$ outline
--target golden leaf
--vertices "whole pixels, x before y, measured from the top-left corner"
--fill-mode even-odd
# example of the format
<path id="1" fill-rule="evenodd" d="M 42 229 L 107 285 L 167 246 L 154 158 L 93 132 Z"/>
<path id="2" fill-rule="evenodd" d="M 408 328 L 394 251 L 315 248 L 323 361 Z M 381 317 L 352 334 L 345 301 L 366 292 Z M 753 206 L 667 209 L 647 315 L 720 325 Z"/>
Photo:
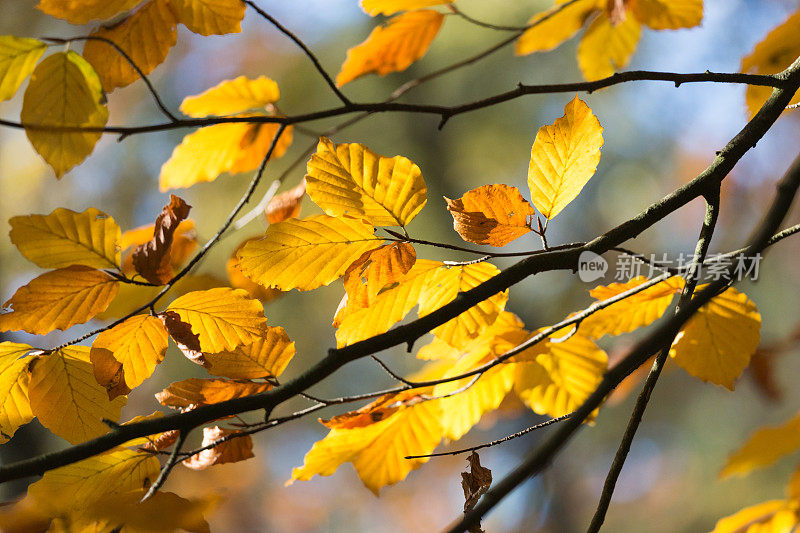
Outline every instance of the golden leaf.
<path id="1" fill-rule="evenodd" d="M 89 354 L 91 348 L 83 346 L 69 346 L 37 359 L 31 363 L 29 390 L 30 405 L 33 413 L 45 427 L 55 434 L 64 438 L 72 444 L 77 444 L 107 433 L 110 428 L 102 420 L 119 421 L 122 406 L 126 403 L 126 397 L 118 397 L 112 401 L 108 400 L 105 388 L 96 382 Z"/>
<path id="2" fill-rule="evenodd" d="M 631 0 L 630 9 L 633 15 L 642 23 L 655 30 L 690 28 L 701 24 L 703 17 L 703 0 Z"/>
<path id="3" fill-rule="evenodd" d="M 113 17 L 136 6 L 141 0 L 41 0 L 36 7 L 48 15 L 66 20 L 73 24 L 82 25 L 96 19 L 105 20 Z"/>
<path id="4" fill-rule="evenodd" d="M 754 303 L 748 299 L 746 295 L 730 287 L 724 292 L 699 309 L 697 313 L 686 323 L 676 337 L 670 349 L 670 355 L 678 365 L 695 377 L 733 390 L 735 380 L 747 366 L 759 343 L 761 318 Z"/>
<path id="5" fill-rule="evenodd" d="M 92 359 L 96 350 L 106 350 L 123 366 L 125 382 L 130 389 L 135 388 L 152 375 L 155 368 L 163 359 L 168 345 L 167 333 L 161 321 L 156 317 L 148 315 L 135 315 L 114 327 L 101 333 L 92 344 Z"/>
<path id="6" fill-rule="evenodd" d="M 234 288 L 244 289 L 253 297 L 262 301 L 262 303 L 267 303 L 281 297 L 283 293 L 278 289 L 264 287 L 254 282 L 243 274 L 239 266 L 238 252 L 245 244 L 251 240 L 258 240 L 256 239 L 249 239 L 238 246 L 226 263 L 226 272 L 228 279 L 229 285 Z"/>
<path id="7" fill-rule="evenodd" d="M 120 362 L 116 360 L 110 351 L 103 349 L 92 349 L 90 352 L 90 361 L 92 365 L 94 376 L 98 384 L 105 388 L 109 401 L 113 400 L 119 396 L 125 396 L 131 392 L 131 388 L 126 385 L 123 366 Z"/>
<path id="8" fill-rule="evenodd" d="M 102 135 L 102 131 L 49 131 L 50 128 L 104 128 L 108 118 L 108 110 L 105 104 L 105 97 L 100 80 L 91 65 L 77 53 L 69 51 L 56 53 L 47 57 L 36 66 L 24 95 L 21 117 L 27 136 L 34 148 L 54 170 L 58 178 L 85 159 L 93 150 L 96 143 Z"/>
<path id="9" fill-rule="evenodd" d="M 592 14 L 605 6 L 605 0 L 579 0 L 564 7 L 556 6 L 549 10 L 534 16 L 528 21 L 528 25 L 535 25 L 525 31 L 515 44 L 515 52 L 519 55 L 525 55 L 540 51 L 551 50 L 577 33 L 584 25 L 587 20 Z M 544 22 L 538 23 L 543 17 L 548 17 Z M 551 14 L 557 9 L 557 13 Z"/>
<path id="10" fill-rule="evenodd" d="M 623 68 L 627 65 L 635 50 L 641 35 L 641 24 L 633 16 L 626 16 L 623 21 L 615 24 L 604 14 L 600 14 L 589 26 L 581 40 L 577 53 L 578 64 L 585 79 L 592 81 L 613 75 L 616 70 Z"/>
<path id="11" fill-rule="evenodd" d="M 303 219 L 291 219 L 269 226 L 263 238 L 247 242 L 238 253 L 240 269 L 247 277 L 264 286 L 275 287 L 285 291 L 295 288 L 309 290 L 329 284 L 343 275 L 349 266 L 365 252 L 380 246 L 382 240 L 375 237 L 373 226 L 362 220 L 348 217 L 336 217 L 324 215 L 317 215 Z"/>
<path id="12" fill-rule="evenodd" d="M 239 346 L 235 350 L 209 354 L 205 354 L 209 373 L 234 379 L 278 378 L 295 354 L 295 344 L 281 327 L 267 327 L 263 335 L 252 343 Z"/>
<path id="13" fill-rule="evenodd" d="M 21 287 L 4 306 L 14 308 L 11 312 L 0 314 L 0 331 L 15 330 L 23 330 L 30 333 L 44 335 L 55 329 L 64 330 L 74 325 L 86 322 L 107 308 L 116 295 L 119 281 L 102 271 L 83 266 L 73 266 L 45 273 L 31 281 L 28 285 Z"/>
<path id="14" fill-rule="evenodd" d="M 108 27 L 100 27 L 89 35 L 110 40 L 122 49 L 140 69 L 144 75 L 148 75 L 165 60 L 171 48 L 177 43 L 177 21 L 167 0 L 149 0 L 137 11 L 120 22 Z M 88 40 L 84 46 L 83 55 L 96 71 L 106 92 L 110 92 L 117 88 L 126 86 L 138 80 L 140 76 L 124 56 L 108 43 L 97 40 Z"/>
<path id="15" fill-rule="evenodd" d="M 10 239 L 17 247 L 22 255 L 42 268 L 61 268 L 76 265 L 82 265 L 102 269 L 116 269 L 120 263 L 120 252 L 118 246 L 120 238 L 120 228 L 112 218 L 95 208 L 90 208 L 80 214 L 68 209 L 58 208 L 48 215 L 33 215 L 12 217 L 8 222 L 11 226 Z"/>
<path id="16" fill-rule="evenodd" d="M 244 76 L 240 76 L 232 80 L 226 80 L 198 95 L 186 97 L 179 108 L 185 114 L 192 117 L 205 117 L 211 115 L 230 115 L 252 110 L 264 111 L 267 106 L 277 101 L 280 97 L 279 87 L 276 82 L 264 76 L 254 79 L 250 79 Z"/>
<path id="17" fill-rule="evenodd" d="M 373 250 L 366 252 L 349 267 L 344 276 L 344 286 L 348 296 L 348 305 L 356 307 L 366 307 L 372 304 L 381 292 L 389 286 L 400 282 L 413 266 L 416 260 L 416 253 L 412 245 L 408 243 L 400 242 L 385 245 Z"/>
<path id="18" fill-rule="evenodd" d="M 782 457 L 800 449 L 800 416 L 796 416 L 781 425 L 762 428 L 752 434 L 745 444 L 728 457 L 725 465 L 720 473 L 721 478 L 746 475 L 755 469 L 770 465 Z"/>
<path id="19" fill-rule="evenodd" d="M 531 191 L 533 204 L 546 218 L 551 219 L 573 200 L 595 172 L 600 159 L 600 148 L 603 144 L 602 127 L 588 106 L 576 97 L 565 106 L 565 114 L 552 125 L 540 127 L 532 148 L 528 176 L 528 184 Z"/>
<path id="20" fill-rule="evenodd" d="M 466 241 L 478 244 L 487 244 L 498 247 L 504 246 L 515 239 L 531 231 L 529 220 L 536 216 L 533 208 L 522 196 L 517 188 L 500 184 L 483 186 L 469 191 L 459 199 L 453 200 L 446 198 L 447 208 L 453 217 L 453 225 L 456 232 Z"/>
<path id="21" fill-rule="evenodd" d="M 23 82 L 33 71 L 36 64 L 46 50 L 47 46 L 44 42 L 38 40 L 5 35 L 0 37 L 0 102 L 12 98 Z"/>
<path id="22" fill-rule="evenodd" d="M 407 11 L 451 3 L 455 0 L 361 0 L 360 4 L 363 10 L 368 14 L 373 17 L 379 14 L 390 15 L 402 11 Z"/>
<path id="23" fill-rule="evenodd" d="M 214 465 L 237 462 L 254 457 L 252 450 L 253 444 L 250 435 L 242 434 L 242 435 L 220 443 L 212 448 L 203 451 L 182 461 L 183 465 L 194 470 L 202 470 Z M 203 436 L 202 447 L 208 446 L 220 439 L 240 432 L 232 429 L 226 429 L 215 426 L 203 428 Z"/>
<path id="24" fill-rule="evenodd" d="M 251 298 L 244 290 L 221 287 L 204 291 L 194 291 L 176 299 L 168 306 L 168 310 L 173 311 L 179 315 L 182 321 L 190 325 L 194 333 L 198 335 L 201 351 L 210 353 L 233 350 L 239 345 L 252 343 L 263 335 L 266 324 L 262 304 L 257 300 Z"/>
<path id="25" fill-rule="evenodd" d="M 662 316 L 673 300 L 674 295 L 682 290 L 684 283 L 680 276 L 675 276 L 613 304 L 590 315 L 581 321 L 578 329 L 581 334 L 597 340 L 605 335 L 617 335 L 633 331 L 641 327 L 647 326 Z M 598 286 L 590 291 L 591 296 L 598 301 L 606 300 L 632 289 L 648 281 L 645 277 L 640 276 L 623 283 L 613 283 L 606 286 Z"/>
<path id="26" fill-rule="evenodd" d="M 170 4 L 180 22 L 184 24 L 190 31 L 202 35 L 237 33 L 241 31 L 241 23 L 245 13 L 245 4 L 240 0 L 170 0 Z"/>
<path id="27" fill-rule="evenodd" d="M 222 379 L 205 379 L 192 378 L 172 383 L 169 387 L 155 395 L 157 400 L 163 405 L 175 408 L 191 408 L 213 404 L 266 391 L 272 387 L 269 383 L 261 382 L 241 382 Z"/>
<path id="28" fill-rule="evenodd" d="M 712 533 L 787 533 L 793 531 L 798 522 L 798 503 L 788 500 L 770 500 L 748 507 L 718 521 Z"/>
<path id="29" fill-rule="evenodd" d="M 360 77 L 370 73 L 376 73 L 382 76 L 394 72 L 402 71 L 424 56 L 444 21 L 444 15 L 434 10 L 421 10 L 407 12 L 392 18 L 383 26 L 376 27 L 362 44 L 349 49 L 346 58 L 336 79 L 336 84 L 340 87 Z"/>
<path id="30" fill-rule="evenodd" d="M 5 443 L 12 437 L 18 427 L 29 422 L 34 418 L 28 397 L 28 385 L 29 379 L 26 369 L 31 359 L 22 357 L 33 348 L 29 345 L 5 341 L 0 344 L 0 443 Z"/>
<path id="31" fill-rule="evenodd" d="M 376 226 L 404 226 L 416 216 L 427 201 L 427 189 L 418 166 L 405 157 L 397 156 L 391 158 L 380 156 L 362 145 L 356 143 L 336 145 L 324 136 L 319 142 L 316 152 L 308 162 L 306 180 L 307 191 L 312 200 L 330 215 L 348 215 L 364 219 Z"/>
<path id="32" fill-rule="evenodd" d="M 279 124 L 271 123 L 251 124 L 240 141 L 240 152 L 233 162 L 229 172 L 234 173 L 246 172 L 257 169 L 261 164 L 279 128 Z M 284 131 L 277 143 L 271 158 L 278 158 L 284 155 L 293 142 L 293 129 L 290 125 Z"/>

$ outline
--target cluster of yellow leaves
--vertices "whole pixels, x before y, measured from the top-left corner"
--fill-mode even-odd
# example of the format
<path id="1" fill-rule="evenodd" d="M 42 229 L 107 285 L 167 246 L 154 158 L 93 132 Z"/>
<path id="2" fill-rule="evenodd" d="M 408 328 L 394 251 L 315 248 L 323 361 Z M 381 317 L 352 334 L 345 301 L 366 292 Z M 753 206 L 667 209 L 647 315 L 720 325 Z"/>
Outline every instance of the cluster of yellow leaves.
<path id="1" fill-rule="evenodd" d="M 655 30 L 690 28 L 700 25 L 703 17 L 703 0 L 579 0 L 569 3 L 565 0 L 556 0 L 556 6 L 550 10 L 533 16 L 528 23 L 532 26 L 516 41 L 516 54 L 523 55 L 553 49 L 576 34 L 582 27 L 587 26 L 578 49 L 578 63 L 585 79 L 594 80 L 612 75 L 615 71 L 627 65 L 638 43 L 643 25 Z"/>

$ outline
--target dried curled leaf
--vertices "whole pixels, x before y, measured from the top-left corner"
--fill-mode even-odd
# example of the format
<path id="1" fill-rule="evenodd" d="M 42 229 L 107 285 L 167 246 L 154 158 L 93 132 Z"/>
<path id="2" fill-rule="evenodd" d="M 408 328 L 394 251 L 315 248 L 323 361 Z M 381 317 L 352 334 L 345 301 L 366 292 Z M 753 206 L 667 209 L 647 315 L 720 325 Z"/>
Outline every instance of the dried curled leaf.
<path id="1" fill-rule="evenodd" d="M 165 284 L 171 279 L 173 274 L 171 264 L 171 248 L 174 235 L 180 223 L 187 218 L 191 207 L 180 198 L 174 195 L 170 195 L 170 203 L 163 208 L 162 212 L 156 219 L 153 238 L 148 242 L 137 246 L 132 255 L 133 264 L 137 272 L 143 276 L 146 280 L 157 285 Z"/>
<path id="2" fill-rule="evenodd" d="M 235 381 L 224 379 L 205 379 L 191 378 L 186 380 L 173 383 L 168 387 L 155 395 L 157 400 L 163 405 L 175 408 L 191 409 L 200 406 L 213 404 L 266 391 L 271 388 L 270 383 L 245 381 Z"/>
<path id="3" fill-rule="evenodd" d="M 269 202 L 265 210 L 265 216 L 268 223 L 272 224 L 284 221 L 290 218 L 297 218 L 301 209 L 302 200 L 306 192 L 306 182 L 304 178 L 296 187 L 278 194 L 273 197 Z"/>
<path id="4" fill-rule="evenodd" d="M 469 466 L 469 471 L 461 474 L 462 478 L 462 488 L 464 492 L 465 499 L 464 510 L 466 512 L 472 509 L 479 499 L 489 488 L 492 482 L 492 475 L 490 470 L 480 464 L 480 459 L 477 453 L 473 451 L 467 459 Z"/>
<path id="5" fill-rule="evenodd" d="M 202 366 L 208 366 L 200 344 L 199 335 L 193 332 L 191 325 L 183 321 L 178 313 L 174 311 L 168 310 L 158 315 L 158 316 L 170 336 L 184 355 L 191 361 Z"/>
<path id="6" fill-rule="evenodd" d="M 204 450 L 182 462 L 183 465 L 194 470 L 202 470 L 214 465 L 242 461 L 254 457 L 252 450 L 253 444 L 251 437 L 236 430 L 215 426 L 203 428 L 203 436 L 202 447 L 208 446 L 223 438 L 239 434 L 235 437 L 220 443 L 212 448 Z"/>
<path id="7" fill-rule="evenodd" d="M 452 200 L 445 197 L 447 208 L 453 217 L 453 225 L 456 232 L 466 241 L 478 244 L 485 244 L 500 247 L 531 231 L 530 221 L 535 215 L 534 209 L 522 196 L 517 188 L 500 184 L 483 186 L 469 191 L 460 199 Z"/>
<path id="8" fill-rule="evenodd" d="M 126 396 L 132 389 L 127 386 L 124 374 L 124 369 L 122 363 L 115 359 L 111 351 L 104 349 L 97 349 L 93 348 L 90 352 L 90 360 L 92 364 L 94 376 L 98 384 L 105 388 L 109 401 L 113 400 L 120 396 Z"/>

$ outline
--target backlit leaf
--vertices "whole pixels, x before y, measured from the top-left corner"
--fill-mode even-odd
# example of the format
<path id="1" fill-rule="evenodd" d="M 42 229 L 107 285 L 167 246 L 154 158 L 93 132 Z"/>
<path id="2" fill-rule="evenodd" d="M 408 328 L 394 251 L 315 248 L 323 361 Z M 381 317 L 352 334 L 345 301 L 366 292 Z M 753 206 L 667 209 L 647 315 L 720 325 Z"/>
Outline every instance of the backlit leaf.
<path id="1" fill-rule="evenodd" d="M 231 351 L 209 354 L 205 354 L 209 373 L 235 379 L 278 378 L 295 354 L 295 344 L 281 327 L 267 327 L 263 335 L 250 344 L 244 344 Z"/>
<path id="2" fill-rule="evenodd" d="M 606 2 L 595 0 L 579 0 L 564 7 L 556 6 L 550 10 L 535 15 L 528 21 L 528 25 L 535 25 L 523 33 L 521 37 L 516 41 L 515 50 L 517 55 L 525 55 L 540 51 L 551 50 L 577 33 L 584 25 L 586 21 L 592 13 L 604 7 Z M 544 22 L 536 23 L 547 16 L 548 17 Z M 551 14 L 557 9 L 557 13 Z"/>
<path id="3" fill-rule="evenodd" d="M 0 36 L 0 101 L 11 99 L 23 82 L 33 71 L 37 62 L 41 57 L 46 49 L 46 44 L 36 39 L 22 38 L 8 35 Z"/>
<path id="4" fill-rule="evenodd" d="M 230 115 L 252 110 L 264 111 L 267 106 L 277 101 L 280 97 L 279 87 L 276 82 L 264 76 L 252 80 L 243 75 L 231 80 L 226 80 L 198 95 L 186 97 L 179 108 L 185 114 L 192 117 L 205 117 L 211 115 Z"/>
<path id="5" fill-rule="evenodd" d="M 703 17 L 703 0 L 632 0 L 629 5 L 634 16 L 642 23 L 655 30 L 690 28 L 701 24 Z"/>
<path id="6" fill-rule="evenodd" d="M 263 302 L 261 303 L 266 303 L 281 297 L 283 293 L 278 289 L 264 287 L 256 283 L 242 273 L 239 265 L 238 252 L 247 241 L 245 241 L 235 250 L 233 254 L 226 263 L 226 269 L 229 285 L 234 288 L 238 288 L 246 290 L 252 297 L 257 298 Z"/>
<path id="7" fill-rule="evenodd" d="M 108 400 L 105 388 L 96 382 L 89 356 L 90 348 L 83 346 L 69 346 L 37 359 L 31 365 L 29 389 L 29 395 L 32 412 L 47 429 L 73 444 L 77 444 L 104 434 L 111 429 L 101 420 L 106 419 L 115 422 L 119 420 L 121 409 L 126 401 L 125 397 L 118 397 L 112 401 Z"/>
<path id="8" fill-rule="evenodd" d="M 58 178 L 85 159 L 93 150 L 96 143 L 102 135 L 101 131 L 47 131 L 53 128 L 104 128 L 108 117 L 108 110 L 105 104 L 105 97 L 100 80 L 91 65 L 77 53 L 70 51 L 56 53 L 47 57 L 36 66 L 24 95 L 20 121 L 29 126 L 24 129 L 34 148 L 54 170 Z"/>
<path id="9" fill-rule="evenodd" d="M 161 321 L 156 317 L 148 315 L 136 315 L 111 329 L 105 331 L 98 335 L 92 345 L 92 353 L 96 350 L 105 350 L 111 353 L 114 359 L 123 365 L 125 383 L 131 389 L 135 388 L 152 375 L 155 368 L 163 359 L 168 345 L 167 333 Z"/>
<path id="10" fill-rule="evenodd" d="M 348 305 L 367 307 L 375 301 L 381 291 L 389 286 L 400 282 L 413 266 L 416 260 L 416 252 L 411 244 L 400 242 L 385 245 L 371 251 L 366 252 L 350 266 L 344 276 L 344 286 L 348 296 Z"/>
<path id="11" fill-rule="evenodd" d="M 532 195 L 532 203 L 546 218 L 551 219 L 573 200 L 595 172 L 600 159 L 600 148 L 603 144 L 602 127 L 588 106 L 576 97 L 565 106 L 565 114 L 552 125 L 542 127 L 538 132 L 532 148 L 528 176 L 528 182 Z"/>
<path id="12" fill-rule="evenodd" d="M 730 287 L 724 292 L 699 309 L 697 313 L 686 323 L 675 339 L 670 350 L 670 356 L 674 358 L 675 362 L 690 374 L 704 381 L 709 381 L 733 390 L 735 380 L 748 364 L 759 343 L 761 318 L 754 303 L 748 299 L 746 295 Z"/>
<path id="13" fill-rule="evenodd" d="M 110 40 L 122 49 L 140 69 L 144 75 L 148 75 L 165 60 L 171 48 L 177 43 L 177 21 L 167 0 L 149 0 L 138 10 L 120 22 L 108 27 L 100 27 L 89 35 Z M 106 92 L 110 92 L 117 88 L 126 86 L 138 80 L 140 76 L 127 60 L 110 44 L 97 40 L 88 40 L 84 46 L 83 55 L 96 71 Z"/>
<path id="14" fill-rule="evenodd" d="M 285 291 L 294 288 L 309 290 L 328 284 L 342 276 L 348 267 L 366 251 L 379 247 L 383 240 L 374 236 L 374 227 L 363 220 L 347 217 L 335 217 L 324 215 L 318 215 L 303 219 L 291 219 L 269 226 L 263 238 L 247 242 L 239 252 L 239 265 L 243 273 L 252 280 L 264 286 L 275 287 Z"/>
<path id="15" fill-rule="evenodd" d="M 280 193 L 276 195 L 269 201 L 265 211 L 265 216 L 268 223 L 272 224 L 284 221 L 290 218 L 297 218 L 300 213 L 302 201 L 306 192 L 306 182 L 304 178 L 296 187 Z"/>
<path id="16" fill-rule="evenodd" d="M 31 359 L 23 357 L 26 353 L 32 349 L 29 345 L 5 341 L 0 344 L 0 443 L 6 443 L 19 427 L 31 421 L 34 417 L 31 411 L 28 396 L 28 383 L 29 379 L 26 369 Z"/>
<path id="17" fill-rule="evenodd" d="M 641 24 L 633 16 L 627 15 L 622 22 L 615 24 L 605 14 L 601 14 L 590 24 L 581 40 L 578 50 L 578 64 L 585 79 L 592 81 L 610 76 L 616 71 L 626 66 L 634 52 L 641 34 Z"/>
<path id="18" fill-rule="evenodd" d="M 718 521 L 712 533 L 789 533 L 794 530 L 798 520 L 798 504 L 789 500 L 770 500 L 748 507 Z"/>
<path id="19" fill-rule="evenodd" d="M 453 217 L 453 225 L 456 232 L 466 241 L 478 244 L 487 244 L 500 247 L 531 231 L 529 220 L 535 216 L 533 208 L 522 196 L 517 188 L 500 184 L 495 185 L 485 185 L 467 192 L 460 199 L 454 200 L 446 198 L 447 208 Z"/>
<path id="20" fill-rule="evenodd" d="M 90 360 L 92 364 L 95 380 L 106 390 L 109 400 L 113 400 L 119 396 L 125 396 L 131 392 L 131 388 L 127 386 L 122 363 L 117 360 L 110 351 L 103 349 L 92 349 L 90 352 Z"/>
<path id="21" fill-rule="evenodd" d="M 203 379 L 192 378 L 173 383 L 168 387 L 155 395 L 158 401 L 163 405 L 175 408 L 190 408 L 218 403 L 232 399 L 251 395 L 266 391 L 272 387 L 269 383 L 261 382 L 241 382 L 223 379 Z"/>
<path id="22" fill-rule="evenodd" d="M 73 24 L 82 25 L 96 19 L 105 20 L 113 17 L 136 6 L 142 0 L 41 0 L 36 7 L 48 15 L 66 20 Z"/>
<path id="23" fill-rule="evenodd" d="M 407 12 L 392 18 L 383 26 L 376 27 L 362 44 L 348 50 L 347 57 L 336 79 L 336 85 L 342 86 L 357 78 L 369 73 L 376 73 L 382 76 L 394 72 L 405 70 L 414 62 L 424 56 L 444 21 L 444 15 L 434 10 L 420 10 Z"/>
<path id="24" fill-rule="evenodd" d="M 245 13 L 245 4 L 240 0 L 170 0 L 170 4 L 180 22 L 184 24 L 190 31 L 202 35 L 238 33 L 242 30 L 240 25 Z"/>
<path id="25" fill-rule="evenodd" d="M 376 226 L 404 226 L 414 218 L 426 203 L 427 188 L 418 166 L 405 157 L 397 156 L 391 158 L 380 156 L 362 145 L 356 143 L 336 145 L 324 136 L 319 142 L 316 152 L 308 163 L 306 179 L 307 191 L 312 200 L 330 215 L 348 215 L 364 219 Z"/>
<path id="26" fill-rule="evenodd" d="M 683 289 L 683 278 L 675 276 L 611 305 L 588 316 L 579 324 L 579 332 L 587 337 L 598 339 L 605 335 L 617 335 L 630 332 L 641 327 L 647 326 L 662 316 L 672 301 L 675 294 Z M 606 300 L 641 285 L 647 281 L 646 277 L 640 276 L 623 283 L 613 283 L 606 286 L 599 285 L 590 291 L 591 296 L 598 301 Z"/>
<path id="27" fill-rule="evenodd" d="M 266 321 L 263 312 L 263 306 L 259 301 L 251 298 L 244 290 L 221 287 L 204 291 L 194 291 L 175 300 L 168 306 L 168 310 L 176 312 L 182 320 L 191 326 L 193 332 L 197 334 L 202 351 L 211 353 L 234 349 L 241 344 L 249 344 L 259 339 L 264 332 Z"/>
<path id="28" fill-rule="evenodd" d="M 248 172 L 257 169 L 261 164 L 279 128 L 278 124 L 269 123 L 251 124 L 240 141 L 240 153 L 234 160 L 231 167 L 228 171 L 232 173 Z M 278 158 L 284 155 L 293 142 L 293 129 L 290 125 L 284 131 L 277 143 L 272 155 L 273 158 Z"/>
<path id="29" fill-rule="evenodd" d="M 46 334 L 55 329 L 64 330 L 74 325 L 86 322 L 107 308 L 116 295 L 119 281 L 104 272 L 84 266 L 73 266 L 45 273 L 31 281 L 28 285 L 21 287 L 3 306 L 13 308 L 12 312 L 0 314 L 0 331 L 15 330 L 22 330 L 35 334 Z"/>
<path id="30" fill-rule="evenodd" d="M 782 457 L 800 449 L 800 416 L 796 416 L 781 425 L 761 428 L 752 434 L 745 444 L 730 456 L 720 474 L 722 478 L 733 476 L 743 476 L 755 469 L 770 465 Z"/>
<path id="31" fill-rule="evenodd" d="M 171 250 L 174 234 L 178 229 L 181 222 L 187 218 L 191 207 L 179 197 L 171 195 L 169 204 L 165 206 L 157 218 L 154 227 L 154 234 L 151 240 L 138 246 L 131 255 L 133 265 L 137 272 L 148 281 L 157 285 L 165 284 L 172 278 L 173 274 L 171 255 Z"/>
<path id="32" fill-rule="evenodd" d="M 379 14 L 390 15 L 402 11 L 406 11 L 446 4 L 451 3 L 455 0 L 361 0 L 360 4 L 363 10 L 369 15 L 374 16 Z"/>
<path id="33" fill-rule="evenodd" d="M 253 442 L 249 435 L 245 434 L 218 444 L 214 447 L 203 451 L 182 461 L 182 465 L 195 470 L 202 470 L 214 465 L 237 462 L 254 457 L 252 450 Z M 208 446 L 220 439 L 238 433 L 238 430 L 226 429 L 216 426 L 203 428 L 203 436 L 202 447 Z"/>
<path id="34" fill-rule="evenodd" d="M 58 208 L 48 215 L 33 215 L 12 217 L 8 222 L 11 226 L 10 237 L 22 255 L 42 268 L 61 268 L 76 265 L 82 265 L 102 269 L 116 269 L 120 263 L 120 252 L 118 246 L 120 239 L 120 228 L 112 218 L 97 209 L 92 207 L 81 213 L 62 208 Z"/>

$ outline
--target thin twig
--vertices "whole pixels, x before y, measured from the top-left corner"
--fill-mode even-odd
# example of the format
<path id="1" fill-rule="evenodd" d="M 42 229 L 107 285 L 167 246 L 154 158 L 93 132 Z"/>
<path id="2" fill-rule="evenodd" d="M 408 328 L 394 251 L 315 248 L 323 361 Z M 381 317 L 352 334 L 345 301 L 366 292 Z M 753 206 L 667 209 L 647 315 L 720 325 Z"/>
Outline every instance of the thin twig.
<path id="1" fill-rule="evenodd" d="M 181 449 L 189 432 L 188 430 L 180 430 L 175 444 L 168 459 L 156 479 L 148 489 L 144 496 L 141 498 L 140 503 L 150 499 L 163 485 L 166 481 L 171 471 L 179 460 L 180 449 Z"/>

